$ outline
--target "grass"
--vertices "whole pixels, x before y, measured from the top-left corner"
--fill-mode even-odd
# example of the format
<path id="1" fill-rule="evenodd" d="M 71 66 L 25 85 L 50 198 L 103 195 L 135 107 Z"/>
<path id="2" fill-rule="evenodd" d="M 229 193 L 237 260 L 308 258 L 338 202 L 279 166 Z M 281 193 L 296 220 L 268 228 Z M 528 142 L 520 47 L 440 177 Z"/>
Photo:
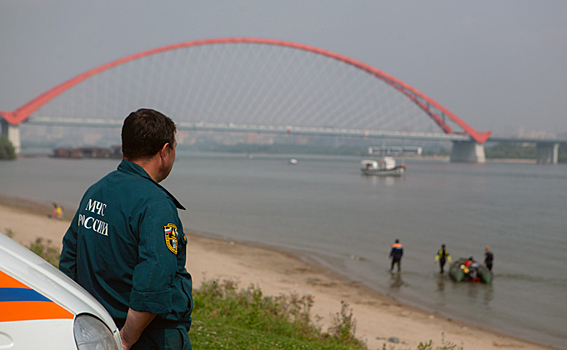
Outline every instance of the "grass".
<path id="1" fill-rule="evenodd" d="M 347 303 L 342 301 L 341 310 L 332 317 L 331 325 L 325 332 L 312 321 L 310 312 L 314 301 L 311 295 L 300 296 L 293 293 L 276 297 L 264 296 L 261 290 L 254 286 L 239 290 L 237 283 L 227 280 L 220 281 L 207 280 L 197 289 L 193 291 L 194 304 L 193 319 L 190 335 L 193 348 L 205 350 L 209 349 L 284 350 L 316 349 L 327 350 L 368 350 L 367 344 L 355 337 L 356 321 Z M 52 241 L 39 238 L 26 247 L 56 267 L 58 266 L 60 254 L 58 250 L 51 246 Z M 464 350 L 453 343 L 445 341 L 442 334 L 441 346 L 435 346 L 432 340 L 419 344 L 416 350 Z M 381 350 L 412 350 L 401 345 L 384 344 Z M 13 238 L 15 232 L 6 228 L 6 234 Z"/>
<path id="2" fill-rule="evenodd" d="M 310 317 L 310 310 L 313 304 L 312 295 L 300 296 L 295 294 L 265 297 L 259 288 L 253 286 L 239 290 L 235 282 L 210 280 L 205 282 L 193 294 L 195 306 L 193 316 L 193 325 L 190 332 L 193 347 L 197 349 L 251 349 L 255 350 L 272 349 L 354 349 L 367 349 L 364 343 L 354 337 L 355 323 L 347 304 L 343 303 L 341 311 L 335 315 L 332 327 L 325 333 L 315 326 Z"/>
<path id="3" fill-rule="evenodd" d="M 195 305 L 193 313 L 193 324 L 189 335 L 194 349 L 240 349 L 263 350 L 279 349 L 286 350 L 306 349 L 353 350 L 368 350 L 367 344 L 355 337 L 356 321 L 347 303 L 343 302 L 340 311 L 333 316 L 331 325 L 326 332 L 312 322 L 310 312 L 314 300 L 311 295 L 300 296 L 294 293 L 276 297 L 264 296 L 259 288 L 252 286 L 239 290 L 236 282 L 228 281 L 207 280 L 199 289 L 194 290 L 193 295 Z M 435 346 L 432 340 L 418 345 L 417 350 L 464 350 L 455 344 L 444 340 L 442 335 L 441 346 Z M 381 350 L 411 350 L 400 345 L 384 344 Z"/>
<path id="4" fill-rule="evenodd" d="M 33 242 L 25 245 L 25 247 L 57 268 L 58 268 L 60 256 L 60 252 L 58 248 L 54 247 L 51 240 L 45 240 L 39 237 Z M 5 228 L 5 235 L 13 239 L 16 234 L 13 230 L 9 228 Z"/>
<path id="5" fill-rule="evenodd" d="M 59 250 L 51 246 L 52 242 L 51 240 L 45 240 L 41 238 L 36 238 L 36 240 L 26 246 L 30 250 L 54 266 L 58 268 L 60 256 Z"/>

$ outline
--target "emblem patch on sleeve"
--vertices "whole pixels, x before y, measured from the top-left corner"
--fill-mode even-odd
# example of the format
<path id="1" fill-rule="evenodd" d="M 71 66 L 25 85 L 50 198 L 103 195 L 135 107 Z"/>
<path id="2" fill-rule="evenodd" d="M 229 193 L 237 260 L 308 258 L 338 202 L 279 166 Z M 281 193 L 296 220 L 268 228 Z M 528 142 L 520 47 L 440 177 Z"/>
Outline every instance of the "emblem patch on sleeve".
<path id="1" fill-rule="evenodd" d="M 177 254 L 178 246 L 178 233 L 176 225 L 172 224 L 173 223 L 168 223 L 168 224 L 164 226 L 165 241 L 168 248 L 172 253 Z"/>

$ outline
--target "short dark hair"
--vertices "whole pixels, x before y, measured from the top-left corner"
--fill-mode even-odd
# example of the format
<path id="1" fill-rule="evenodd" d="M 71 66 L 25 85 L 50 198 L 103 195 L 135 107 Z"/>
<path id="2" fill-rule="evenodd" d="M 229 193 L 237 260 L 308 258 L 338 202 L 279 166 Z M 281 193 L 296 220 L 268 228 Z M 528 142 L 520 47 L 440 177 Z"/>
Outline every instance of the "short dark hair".
<path id="1" fill-rule="evenodd" d="M 163 145 L 168 143 L 172 149 L 174 145 L 176 128 L 175 124 L 170 118 L 159 112 L 151 109 L 140 109 L 131 113 L 124 121 L 122 129 L 122 150 L 124 158 L 130 160 L 136 160 L 150 158 L 159 152 Z"/>

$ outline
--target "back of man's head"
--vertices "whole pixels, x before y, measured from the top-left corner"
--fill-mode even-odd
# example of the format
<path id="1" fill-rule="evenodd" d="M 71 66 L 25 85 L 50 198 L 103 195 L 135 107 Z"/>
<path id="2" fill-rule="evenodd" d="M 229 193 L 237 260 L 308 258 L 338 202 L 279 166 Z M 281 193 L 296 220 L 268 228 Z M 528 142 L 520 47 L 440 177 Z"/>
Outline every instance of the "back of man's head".
<path id="1" fill-rule="evenodd" d="M 128 116 L 125 120 L 122 129 L 122 150 L 124 158 L 131 161 L 148 158 L 152 157 L 158 153 L 165 143 L 169 143 L 170 148 L 174 146 L 176 127 L 174 123 L 171 119 L 159 112 L 151 109 L 139 109 Z"/>

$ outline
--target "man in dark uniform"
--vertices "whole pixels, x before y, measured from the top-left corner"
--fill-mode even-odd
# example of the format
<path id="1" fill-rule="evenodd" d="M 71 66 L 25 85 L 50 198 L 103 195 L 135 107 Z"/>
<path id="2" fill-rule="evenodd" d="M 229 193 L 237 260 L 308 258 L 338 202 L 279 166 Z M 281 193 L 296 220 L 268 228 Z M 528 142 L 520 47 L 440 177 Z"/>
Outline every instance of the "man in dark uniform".
<path id="1" fill-rule="evenodd" d="M 185 208 L 164 188 L 158 184 L 168 176 L 174 164 L 176 144 L 175 136 L 176 128 L 172 120 L 156 111 L 145 108 L 132 113 L 125 119 L 122 130 L 122 143 L 123 159 L 116 170 L 110 173 L 89 188 L 84 195 L 74 218 L 63 239 L 63 248 L 60 261 L 60 270 L 76 281 L 94 296 L 110 313 L 119 329 L 124 349 L 192 349 L 188 333 L 191 324 L 192 300 L 192 278 L 185 268 L 187 240 L 177 210 Z"/>
<path id="2" fill-rule="evenodd" d="M 391 271 L 392 271 L 394 267 L 395 263 L 397 266 L 398 273 L 401 269 L 401 261 L 403 253 L 403 249 L 402 245 L 397 238 L 392 246 L 389 257 L 392 259 L 390 272 Z"/>
<path id="3" fill-rule="evenodd" d="M 451 257 L 449 253 L 446 249 L 446 248 L 445 244 L 442 244 L 441 248 L 438 252 L 435 258 L 434 262 L 435 264 L 438 260 L 439 261 L 440 273 L 444 273 L 444 266 L 446 262 L 446 261 L 451 262 Z"/>
<path id="4" fill-rule="evenodd" d="M 485 251 L 485 259 L 484 263 L 486 267 L 487 267 L 489 271 L 492 271 L 493 261 L 494 257 L 492 252 L 490 250 L 489 246 L 486 246 Z"/>

